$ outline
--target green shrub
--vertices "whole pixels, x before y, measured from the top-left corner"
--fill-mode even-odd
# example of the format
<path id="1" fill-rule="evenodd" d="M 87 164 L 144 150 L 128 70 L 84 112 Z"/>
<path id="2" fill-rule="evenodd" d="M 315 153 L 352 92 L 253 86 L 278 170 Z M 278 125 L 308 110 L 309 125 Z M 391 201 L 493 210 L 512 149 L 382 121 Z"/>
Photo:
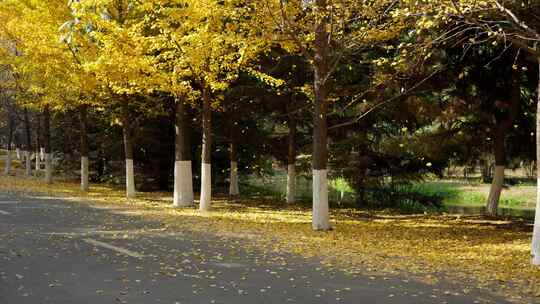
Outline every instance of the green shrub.
<path id="1" fill-rule="evenodd" d="M 439 210 L 443 205 L 443 201 L 447 193 L 438 189 L 420 187 L 411 183 L 402 182 L 398 183 L 388 183 L 375 188 L 368 189 L 367 192 L 365 204 L 369 207 L 396 209 L 404 212 L 413 213 L 430 211 L 435 210 Z"/>

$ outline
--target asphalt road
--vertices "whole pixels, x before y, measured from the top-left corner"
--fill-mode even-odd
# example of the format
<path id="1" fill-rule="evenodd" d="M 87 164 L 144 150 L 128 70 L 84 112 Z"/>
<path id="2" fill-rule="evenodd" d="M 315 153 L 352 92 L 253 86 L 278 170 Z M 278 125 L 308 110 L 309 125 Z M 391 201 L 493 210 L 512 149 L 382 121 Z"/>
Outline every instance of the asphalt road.
<path id="1" fill-rule="evenodd" d="M 371 276 L 351 276 L 323 267 L 318 261 L 284 253 L 270 253 L 260 250 L 247 249 L 244 240 L 207 234 L 165 230 L 160 223 L 148 221 L 124 208 L 104 208 L 85 203 L 76 203 L 43 197 L 16 196 L 0 193 L 0 304 L 50 304 L 75 303 L 79 304 L 154 303 L 247 303 L 252 304 L 275 303 L 473 303 L 509 303 L 487 291 L 448 283 L 443 278 L 435 285 L 416 282 L 405 277 Z M 463 295 L 463 288 L 467 288 L 471 291 Z"/>

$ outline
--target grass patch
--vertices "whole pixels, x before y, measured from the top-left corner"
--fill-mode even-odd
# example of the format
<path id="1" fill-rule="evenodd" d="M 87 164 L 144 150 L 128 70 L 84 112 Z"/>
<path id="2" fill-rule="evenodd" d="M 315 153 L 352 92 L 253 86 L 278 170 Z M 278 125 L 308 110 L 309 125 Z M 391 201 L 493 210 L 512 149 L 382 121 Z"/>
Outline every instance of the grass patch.
<path id="1" fill-rule="evenodd" d="M 490 185 L 477 182 L 468 183 L 464 182 L 439 181 L 421 183 L 416 185 L 421 192 L 430 194 L 435 193 L 443 197 L 443 204 L 449 206 L 484 206 L 486 202 L 489 193 Z M 502 192 L 500 200 L 500 206 L 505 208 L 524 209 L 534 209 L 536 204 L 536 186 L 529 184 L 517 184 L 510 186 L 505 186 Z"/>
<path id="2" fill-rule="evenodd" d="M 530 298 L 521 297 L 540 296 L 540 269 L 530 266 L 530 227 L 527 222 L 512 219 L 496 220 L 475 216 L 415 215 L 393 215 L 345 208 L 331 211 L 334 230 L 327 232 L 314 232 L 311 228 L 309 208 L 272 203 L 271 201 L 214 199 L 212 212 L 201 213 L 194 207 L 177 209 L 170 207 L 172 201 L 170 193 L 141 193 L 135 200 L 126 200 L 122 189 L 93 184 L 89 193 L 80 193 L 78 183 L 59 182 L 49 186 L 38 180 L 0 177 L 0 191 L 38 193 L 57 196 L 76 202 L 90 202 L 97 204 L 121 205 L 139 211 L 145 217 L 163 222 L 169 229 L 208 232 L 222 236 L 243 237 L 250 240 L 246 246 L 252 246 L 254 250 L 272 250 L 292 252 L 307 257 L 315 256 L 322 259 L 326 267 L 338 269 L 354 275 L 382 275 L 396 273 L 405 274 L 418 279 L 432 281 L 441 274 L 462 284 L 492 287 L 521 302 L 531 302 Z"/>

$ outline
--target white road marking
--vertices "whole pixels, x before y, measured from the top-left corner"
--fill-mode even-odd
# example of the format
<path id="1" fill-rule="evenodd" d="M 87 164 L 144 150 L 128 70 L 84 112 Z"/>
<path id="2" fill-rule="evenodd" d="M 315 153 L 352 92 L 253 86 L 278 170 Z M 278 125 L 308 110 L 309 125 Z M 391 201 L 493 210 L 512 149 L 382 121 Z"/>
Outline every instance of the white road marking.
<path id="1" fill-rule="evenodd" d="M 229 263 L 223 262 L 225 263 L 212 263 L 215 265 L 220 267 L 229 268 L 239 268 L 246 267 L 246 265 L 238 263 Z"/>
<path id="2" fill-rule="evenodd" d="M 110 212 L 113 214 L 119 215 L 134 216 L 138 216 L 142 215 L 142 212 L 136 211 L 123 211 L 125 210 L 118 211 L 114 210 Z"/>
<path id="3" fill-rule="evenodd" d="M 101 247 L 115 251 L 122 254 L 136 258 L 143 258 L 146 256 L 145 255 L 119 247 L 106 243 L 92 239 L 86 238 L 82 241 L 86 242 L 95 246 Z"/>
<path id="4" fill-rule="evenodd" d="M 58 236 L 79 236 L 82 234 L 78 233 L 64 233 L 56 232 L 52 232 L 50 233 L 45 233 L 45 235 Z"/>
<path id="5" fill-rule="evenodd" d="M 68 209 L 72 208 L 68 206 L 54 205 L 45 205 L 41 206 L 18 206 L 15 208 L 20 209 Z"/>
<path id="6" fill-rule="evenodd" d="M 69 236 L 82 236 L 88 237 L 92 235 L 108 235 L 117 236 L 117 238 L 127 238 L 127 236 L 140 235 L 148 235 L 171 236 L 184 236 L 185 234 L 180 232 L 170 233 L 162 233 L 166 230 L 162 228 L 154 229 L 125 230 L 98 230 L 94 228 L 85 229 L 81 228 L 76 230 L 75 232 L 57 232 L 43 233 L 46 235 Z"/>
<path id="7" fill-rule="evenodd" d="M 18 204 L 21 202 L 17 201 L 0 201 L 0 204 Z"/>
<path id="8" fill-rule="evenodd" d="M 201 276 L 197 275 L 185 274 L 181 274 L 185 277 L 193 278 L 200 279 L 201 279 Z"/>
<path id="9" fill-rule="evenodd" d="M 0 210 L 0 214 L 5 215 L 11 215 L 11 213 L 4 211 Z"/>

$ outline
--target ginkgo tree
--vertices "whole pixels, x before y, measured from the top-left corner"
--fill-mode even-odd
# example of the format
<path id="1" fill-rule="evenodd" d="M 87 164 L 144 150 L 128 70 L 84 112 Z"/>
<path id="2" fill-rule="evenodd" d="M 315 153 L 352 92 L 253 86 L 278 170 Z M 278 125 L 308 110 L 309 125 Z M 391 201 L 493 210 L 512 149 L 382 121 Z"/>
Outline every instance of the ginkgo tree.
<path id="1" fill-rule="evenodd" d="M 166 76 L 168 86 L 163 89 L 175 96 L 177 105 L 177 123 L 176 130 L 177 136 L 175 172 L 175 195 L 174 204 L 178 206 L 190 204 L 192 187 L 188 180 L 191 179 L 191 162 L 183 143 L 186 125 L 183 118 L 184 99 L 180 97 L 186 89 L 191 92 L 191 100 L 193 100 L 194 92 L 198 92 L 202 105 L 202 134 L 200 211 L 210 210 L 212 193 L 211 185 L 212 123 L 212 108 L 219 107 L 223 90 L 237 77 L 239 69 L 247 64 L 261 46 L 259 41 L 248 34 L 247 24 L 242 22 L 248 12 L 241 1 L 192 0 L 193 1 L 157 1 L 159 6 L 148 5 L 158 18 L 153 26 L 160 34 L 154 37 L 154 46 L 157 51 L 159 60 Z"/>
<path id="2" fill-rule="evenodd" d="M 175 102 L 175 154 L 173 192 L 173 206 L 178 207 L 193 205 L 194 199 L 191 150 L 189 136 L 191 132 L 191 125 L 186 119 L 186 107 L 195 102 L 199 95 L 198 91 L 191 86 L 190 72 L 183 63 L 185 54 L 180 46 L 183 33 L 186 29 L 180 27 L 186 25 L 190 17 L 183 6 L 166 1 L 148 4 L 147 11 L 148 18 L 144 28 L 150 33 L 151 45 L 151 52 L 155 54 L 157 70 L 162 79 L 159 86 L 159 90 L 172 96 Z M 183 22 L 176 23 L 179 19 Z"/>
<path id="3" fill-rule="evenodd" d="M 95 79 L 99 88 L 96 95 L 104 107 L 110 109 L 116 118 L 115 122 L 122 126 L 125 158 L 126 182 L 126 197 L 131 198 L 135 197 L 135 189 L 133 133 L 138 121 L 135 114 L 150 115 L 160 112 L 159 104 L 149 104 L 152 99 L 146 98 L 153 90 L 159 86 L 160 79 L 155 71 L 153 57 L 148 54 L 149 41 L 140 30 L 144 20 L 144 6 L 136 1 L 122 1 L 118 0 L 102 1 L 88 1 L 83 0 L 69 3 L 72 13 L 72 36 L 70 41 L 75 47 L 82 46 L 83 54 L 81 64 L 84 71 L 92 75 Z"/>
<path id="4" fill-rule="evenodd" d="M 261 26 L 260 34 L 289 51 L 298 53 L 306 57 L 314 74 L 312 85 L 313 116 L 312 185 L 313 214 L 312 225 L 314 230 L 331 230 L 328 199 L 328 134 L 327 117 L 332 95 L 332 79 L 337 67 L 355 54 L 372 45 L 397 37 L 405 27 L 405 19 L 394 11 L 408 9 L 413 3 L 386 0 L 369 2 L 361 1 L 336 1 L 320 0 L 308 1 L 261 0 L 255 1 L 257 15 L 253 20 Z"/>
<path id="5" fill-rule="evenodd" d="M 4 64 L 9 65 L 12 73 L 15 88 L 19 96 L 18 101 L 25 106 L 25 120 L 27 120 L 27 108 L 32 108 L 43 111 L 44 124 L 45 178 L 47 183 L 52 183 L 52 152 L 50 144 L 50 118 L 52 110 L 65 110 L 69 100 L 73 99 L 71 95 L 78 87 L 72 86 L 71 71 L 73 66 L 69 64 L 68 56 L 70 56 L 68 49 L 60 43 L 58 29 L 69 13 L 62 0 L 45 2 L 39 1 L 4 1 L 0 7 L 0 17 L 3 21 L 2 39 L 9 47 L 4 49 Z M 27 174 L 30 169 L 29 162 L 31 157 L 27 156 Z M 29 142 L 29 131 L 27 130 L 27 141 Z"/>
<path id="6" fill-rule="evenodd" d="M 8 132 L 6 144 L 6 149 L 7 153 L 6 155 L 4 171 L 4 175 L 10 175 L 12 171 L 12 154 L 16 124 L 15 116 L 16 112 L 12 100 L 13 99 L 12 92 L 4 87 L 0 86 L 0 105 L 2 105 L 3 111 L 4 116 L 7 121 L 7 126 Z M 9 78 L 9 73 L 5 70 L 0 70 L 0 80 L 5 83 Z"/>
<path id="7" fill-rule="evenodd" d="M 71 66 L 70 75 L 75 92 L 79 95 L 74 97 L 71 104 L 73 108 L 77 108 L 79 114 L 80 132 L 80 186 L 81 191 L 86 192 L 90 190 L 89 179 L 89 147 L 90 145 L 88 136 L 89 114 L 90 107 L 100 107 L 100 102 L 98 100 L 100 85 L 95 73 L 85 64 L 97 59 L 97 47 L 93 40 L 83 39 L 90 29 L 89 27 L 78 28 L 80 20 L 76 17 L 78 10 L 70 1 L 67 6 L 62 7 L 70 12 L 70 18 L 61 25 L 59 29 L 60 41 L 67 49 L 70 55 L 68 59 Z"/>

